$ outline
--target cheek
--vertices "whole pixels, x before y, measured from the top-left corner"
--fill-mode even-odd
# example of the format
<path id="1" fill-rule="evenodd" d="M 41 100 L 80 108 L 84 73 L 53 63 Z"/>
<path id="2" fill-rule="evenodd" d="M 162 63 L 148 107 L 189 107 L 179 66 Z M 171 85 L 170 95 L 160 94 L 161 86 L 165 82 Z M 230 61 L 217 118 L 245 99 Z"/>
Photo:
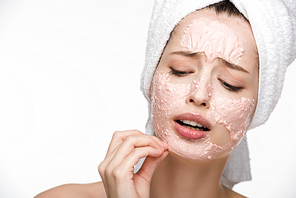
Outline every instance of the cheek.
<path id="1" fill-rule="evenodd" d="M 156 72 L 153 82 L 152 92 L 151 92 L 152 114 L 153 118 L 155 117 L 168 119 L 171 116 L 173 112 L 185 105 L 185 101 L 186 95 L 187 97 L 190 92 L 190 88 L 191 86 L 187 84 L 179 84 L 169 83 L 168 81 L 168 77 L 166 77 L 166 75 Z"/>
<path id="2" fill-rule="evenodd" d="M 223 96 L 217 94 L 212 97 L 211 106 L 210 104 L 210 109 L 207 114 L 207 118 L 212 121 L 214 126 L 223 125 L 229 132 L 229 140 L 233 143 L 239 143 L 241 139 L 245 134 L 249 125 L 251 120 L 251 116 L 254 110 L 255 104 L 255 100 L 251 98 L 243 98 L 239 100 L 233 100 Z M 213 130 L 215 133 L 214 129 Z"/>
<path id="3" fill-rule="evenodd" d="M 222 124 L 216 124 L 212 129 L 210 133 L 212 143 L 220 146 L 224 146 L 230 142 L 231 142 L 230 135 L 230 133 L 226 127 Z"/>
<path id="4" fill-rule="evenodd" d="M 154 132 L 157 137 L 166 142 L 168 142 L 168 139 L 172 140 L 173 139 L 177 140 L 179 136 L 174 133 L 173 124 L 173 120 L 169 120 L 174 112 L 178 112 L 185 104 L 185 100 L 186 96 L 190 93 L 190 85 L 186 84 L 179 84 L 169 83 L 169 80 L 167 76 L 158 72 L 156 72 L 153 80 L 151 96 L 151 106 L 152 120 Z"/>

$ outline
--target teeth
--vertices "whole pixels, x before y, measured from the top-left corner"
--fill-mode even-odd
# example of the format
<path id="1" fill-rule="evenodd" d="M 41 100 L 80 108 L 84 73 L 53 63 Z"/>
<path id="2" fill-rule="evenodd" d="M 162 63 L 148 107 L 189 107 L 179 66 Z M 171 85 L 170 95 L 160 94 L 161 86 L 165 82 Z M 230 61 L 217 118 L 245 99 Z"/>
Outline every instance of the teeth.
<path id="1" fill-rule="evenodd" d="M 196 128 L 190 127 L 188 127 L 189 129 L 196 130 Z"/>
<path id="2" fill-rule="evenodd" d="M 197 126 L 198 123 L 193 121 L 190 121 L 190 125 L 193 126 Z"/>
<path id="3" fill-rule="evenodd" d="M 200 131 L 204 131 L 204 128 L 196 128 L 188 126 L 185 126 L 188 128 L 194 130 Z"/>
<path id="4" fill-rule="evenodd" d="M 197 124 L 198 127 L 202 127 L 204 126 L 198 123 Z"/>
<path id="5" fill-rule="evenodd" d="M 191 121 L 187 120 L 181 120 L 182 122 L 186 124 L 191 125 Z"/>
<path id="6" fill-rule="evenodd" d="M 186 120 L 180 120 L 184 123 L 190 125 L 194 127 L 197 127 L 195 126 L 202 128 L 200 127 L 205 127 L 203 125 L 194 121 Z"/>

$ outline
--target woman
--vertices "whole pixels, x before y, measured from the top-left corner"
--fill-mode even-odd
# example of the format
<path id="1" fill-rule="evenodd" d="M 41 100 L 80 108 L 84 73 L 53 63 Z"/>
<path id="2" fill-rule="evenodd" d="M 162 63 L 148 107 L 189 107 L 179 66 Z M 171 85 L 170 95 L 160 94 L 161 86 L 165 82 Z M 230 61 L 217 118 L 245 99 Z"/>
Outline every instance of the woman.
<path id="1" fill-rule="evenodd" d="M 291 47 L 286 54 L 286 58 L 278 58 L 277 63 L 282 63 L 281 67 L 268 64 L 276 60 L 263 53 L 265 46 L 260 39 L 261 34 L 250 27 L 259 27 L 256 23 L 249 22 L 245 17 L 249 14 L 251 19 L 250 3 L 241 4 L 240 1 L 235 1 L 237 7 L 244 11 L 245 16 L 241 14 L 230 1 L 207 1 L 193 2 L 156 2 L 150 26 L 151 30 L 148 41 L 146 66 L 143 73 L 143 90 L 145 95 L 150 103 L 151 117 L 147 124 L 147 133 L 154 132 L 152 137 L 135 130 L 119 132 L 115 132 L 110 144 L 105 160 L 99 165 L 99 171 L 103 182 L 84 185 L 66 185 L 58 187 L 38 195 L 37 197 L 52 197 L 56 196 L 67 197 L 216 197 L 245 197 L 231 190 L 234 183 L 249 179 L 248 171 L 236 177 L 225 173 L 223 178 L 221 174 L 229 169 L 224 169 L 233 149 L 237 147 L 243 138 L 247 129 L 253 128 L 265 122 L 276 103 L 279 97 L 279 93 L 272 93 L 272 98 L 264 98 L 270 90 L 281 89 L 283 76 L 287 66 L 295 59 L 295 46 L 291 46 L 295 37 L 295 33 L 282 40 L 275 41 Z M 140 159 L 146 157 L 141 168 L 134 175 L 134 167 Z M 247 150 L 240 146 L 239 154 L 245 156 L 240 160 L 245 160 L 248 156 Z M 276 75 L 266 69 L 267 65 L 277 71 Z M 278 79 L 277 85 L 269 83 L 269 79 Z M 248 167 L 236 167 L 244 172 Z M 283 30 L 282 34 L 288 32 Z"/>

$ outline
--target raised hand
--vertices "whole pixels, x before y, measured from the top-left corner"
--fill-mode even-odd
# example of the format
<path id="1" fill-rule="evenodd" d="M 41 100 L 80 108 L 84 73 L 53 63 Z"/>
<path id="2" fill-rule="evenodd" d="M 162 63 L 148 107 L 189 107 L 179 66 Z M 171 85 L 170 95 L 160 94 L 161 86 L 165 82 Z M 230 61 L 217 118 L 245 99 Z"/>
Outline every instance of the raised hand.
<path id="1" fill-rule="evenodd" d="M 149 198 L 150 194 L 150 183 L 153 173 L 159 162 L 163 160 L 168 153 L 167 148 L 168 148 L 167 144 L 155 137 L 146 135 L 139 131 L 135 130 L 115 132 L 108 149 L 105 159 L 99 166 L 99 170 L 108 198 Z M 134 173 L 134 167 L 142 157 L 146 157 L 142 167 L 137 173 Z"/>

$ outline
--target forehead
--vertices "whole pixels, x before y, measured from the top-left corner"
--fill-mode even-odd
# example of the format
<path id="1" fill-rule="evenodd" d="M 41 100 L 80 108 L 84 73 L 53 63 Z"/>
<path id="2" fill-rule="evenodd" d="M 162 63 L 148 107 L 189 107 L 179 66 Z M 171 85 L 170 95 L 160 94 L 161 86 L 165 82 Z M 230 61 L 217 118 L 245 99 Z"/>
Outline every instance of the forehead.
<path id="1" fill-rule="evenodd" d="M 255 40 L 252 31 L 251 27 L 248 21 L 243 18 L 244 17 L 229 16 L 225 13 L 216 14 L 216 12 L 210 9 L 202 9 L 190 14 L 181 20 L 178 24 L 173 31 L 172 35 L 168 44 L 169 51 L 180 50 L 185 50 L 180 44 L 183 36 L 189 26 L 195 21 L 199 19 L 207 19 L 211 21 L 215 21 L 220 23 L 227 27 L 237 35 L 240 39 L 244 41 L 244 45 L 245 49 L 244 54 L 239 62 L 243 64 L 250 64 L 250 61 L 255 63 L 253 64 L 257 66 L 256 69 L 258 69 L 258 54 Z M 215 29 L 212 31 L 220 31 Z M 200 27 L 195 27 L 198 28 Z"/>
<path id="2" fill-rule="evenodd" d="M 243 33 L 243 36 L 247 36 L 247 35 L 253 37 L 253 36 L 250 24 L 242 17 L 230 16 L 225 13 L 221 13 L 217 14 L 214 10 L 206 8 L 194 12 L 188 15 L 180 21 L 176 27 L 173 32 L 174 34 L 181 35 L 186 28 L 191 24 L 193 20 L 201 18 L 206 18 L 210 20 L 214 20 L 226 25 L 230 27 L 234 31 L 239 33 Z M 246 33 L 245 34 L 245 30 L 249 30 L 251 32 Z M 251 35 L 248 35 L 248 33 L 251 33 Z M 244 31 L 241 30 L 243 29 Z"/>

